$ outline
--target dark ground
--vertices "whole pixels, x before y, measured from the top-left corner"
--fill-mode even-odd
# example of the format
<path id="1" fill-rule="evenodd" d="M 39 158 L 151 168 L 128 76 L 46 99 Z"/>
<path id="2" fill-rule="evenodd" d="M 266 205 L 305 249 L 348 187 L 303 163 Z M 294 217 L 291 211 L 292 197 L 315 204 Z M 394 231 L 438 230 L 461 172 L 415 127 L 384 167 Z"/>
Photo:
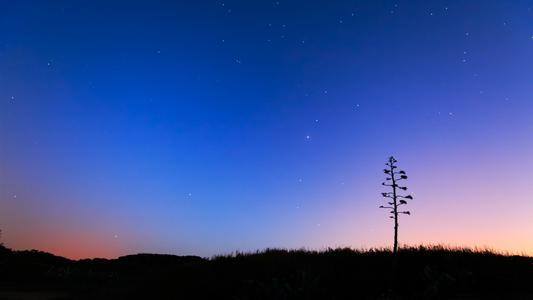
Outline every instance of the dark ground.
<path id="1" fill-rule="evenodd" d="M 393 271 L 393 260 L 390 251 L 384 250 L 357 251 L 349 249 L 334 249 L 321 252 L 272 250 L 250 254 L 241 254 L 204 259 L 199 257 L 145 254 L 131 255 L 112 260 L 98 259 L 75 261 L 38 251 L 13 251 L 0 245 L 0 299 L 242 299 L 533 299 L 533 257 L 505 256 L 485 251 L 477 252 L 467 249 L 423 248 L 408 248 L 400 250 L 395 275 Z"/>

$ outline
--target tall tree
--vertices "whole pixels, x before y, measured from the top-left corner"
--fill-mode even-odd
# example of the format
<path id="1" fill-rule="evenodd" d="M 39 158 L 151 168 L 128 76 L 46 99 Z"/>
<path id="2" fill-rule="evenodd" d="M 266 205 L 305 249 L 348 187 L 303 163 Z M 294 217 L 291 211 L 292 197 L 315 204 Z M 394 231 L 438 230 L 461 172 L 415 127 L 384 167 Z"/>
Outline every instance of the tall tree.
<path id="1" fill-rule="evenodd" d="M 383 170 L 386 175 L 387 173 L 386 181 L 381 184 L 391 188 L 391 192 L 383 192 L 382 196 L 386 198 L 388 206 L 380 206 L 380 208 L 390 209 L 390 218 L 394 219 L 394 243 L 393 252 L 396 256 L 398 249 L 398 240 L 399 214 L 410 215 L 410 211 L 400 211 L 400 206 L 407 204 L 407 200 L 411 200 L 414 198 L 410 195 L 399 195 L 398 190 L 406 191 L 408 187 L 398 185 L 399 182 L 408 178 L 405 171 L 401 170 L 396 166 L 397 160 L 391 156 L 386 164 L 387 167 Z"/>

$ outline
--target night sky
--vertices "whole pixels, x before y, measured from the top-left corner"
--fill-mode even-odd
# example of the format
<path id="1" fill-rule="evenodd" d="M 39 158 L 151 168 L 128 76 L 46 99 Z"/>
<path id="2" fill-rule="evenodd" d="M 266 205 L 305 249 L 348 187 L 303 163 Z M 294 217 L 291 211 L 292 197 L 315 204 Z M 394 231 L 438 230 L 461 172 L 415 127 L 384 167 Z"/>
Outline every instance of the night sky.
<path id="1" fill-rule="evenodd" d="M 339 246 L 362 247 L 392 246 L 392 224 L 386 211 L 380 210 L 384 162 L 393 154 L 409 175 L 408 185 L 415 198 L 409 205 L 412 215 L 400 218 L 400 242 L 411 245 L 436 244 L 482 247 L 533 255 L 533 68 L 533 1 L 39 1 L 0 1 L 0 226 L 3 244 L 16 249 L 38 249 L 69 257 L 110 257 L 139 252 L 210 255 L 275 247 L 320 249 Z"/>

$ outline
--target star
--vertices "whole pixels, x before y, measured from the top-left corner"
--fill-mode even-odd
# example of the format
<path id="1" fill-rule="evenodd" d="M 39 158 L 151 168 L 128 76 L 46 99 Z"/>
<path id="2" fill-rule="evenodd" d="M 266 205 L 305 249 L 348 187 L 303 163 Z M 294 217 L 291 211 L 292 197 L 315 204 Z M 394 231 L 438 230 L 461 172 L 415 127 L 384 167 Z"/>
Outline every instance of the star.
<path id="1" fill-rule="evenodd" d="M 310 135 L 306 135 L 305 139 L 306 137 L 306 140 L 310 140 Z"/>

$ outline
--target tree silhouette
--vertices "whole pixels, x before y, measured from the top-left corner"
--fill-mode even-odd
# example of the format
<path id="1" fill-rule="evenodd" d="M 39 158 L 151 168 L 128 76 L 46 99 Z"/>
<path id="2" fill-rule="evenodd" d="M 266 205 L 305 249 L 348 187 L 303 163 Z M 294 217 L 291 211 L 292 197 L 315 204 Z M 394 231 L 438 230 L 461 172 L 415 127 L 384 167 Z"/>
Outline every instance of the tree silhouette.
<path id="1" fill-rule="evenodd" d="M 390 218 L 394 219 L 394 243 L 393 252 L 396 256 L 398 249 L 398 224 L 399 226 L 398 218 L 399 214 L 403 214 L 410 215 L 410 211 L 399 211 L 399 207 L 407 204 L 407 200 L 411 200 L 414 198 L 410 195 L 398 195 L 398 189 L 403 191 L 407 190 L 407 187 L 398 185 L 398 182 L 404 180 L 408 178 L 405 171 L 401 170 L 396 170 L 399 168 L 395 165 L 397 161 L 392 155 L 386 164 L 387 168 L 383 170 L 386 175 L 387 173 L 386 181 L 382 183 L 383 186 L 387 186 L 391 188 L 391 192 L 383 192 L 382 196 L 392 200 L 387 200 L 388 206 L 380 206 L 379 208 L 391 209 L 390 212 L 391 215 Z"/>

